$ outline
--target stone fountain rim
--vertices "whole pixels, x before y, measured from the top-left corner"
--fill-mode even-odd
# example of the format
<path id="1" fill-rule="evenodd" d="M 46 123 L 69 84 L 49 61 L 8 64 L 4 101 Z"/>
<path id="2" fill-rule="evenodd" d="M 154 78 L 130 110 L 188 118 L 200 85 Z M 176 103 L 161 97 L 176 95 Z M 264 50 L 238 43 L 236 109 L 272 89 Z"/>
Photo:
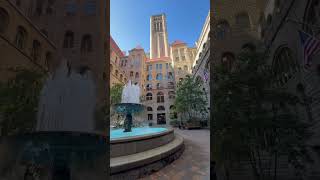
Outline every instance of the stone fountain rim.
<path id="1" fill-rule="evenodd" d="M 166 134 L 173 133 L 174 131 L 174 129 L 169 127 L 165 127 L 167 130 L 161 132 L 157 132 L 149 134 L 136 136 L 129 137 L 125 137 L 113 139 L 110 139 L 110 144 L 118 144 L 132 142 L 136 141 L 140 141 L 155 138 L 153 137 L 158 137 L 168 135 Z"/>

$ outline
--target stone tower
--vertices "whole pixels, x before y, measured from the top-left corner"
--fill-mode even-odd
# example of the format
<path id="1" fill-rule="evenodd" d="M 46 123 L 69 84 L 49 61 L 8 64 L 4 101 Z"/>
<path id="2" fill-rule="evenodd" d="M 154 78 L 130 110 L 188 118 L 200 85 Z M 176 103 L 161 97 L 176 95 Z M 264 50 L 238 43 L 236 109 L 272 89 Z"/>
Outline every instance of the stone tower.
<path id="1" fill-rule="evenodd" d="M 157 15 L 151 16 L 150 21 L 150 59 L 165 57 L 169 57 L 170 56 L 169 52 L 168 37 L 166 21 L 166 17 L 165 14 L 160 14 L 162 15 Z"/>

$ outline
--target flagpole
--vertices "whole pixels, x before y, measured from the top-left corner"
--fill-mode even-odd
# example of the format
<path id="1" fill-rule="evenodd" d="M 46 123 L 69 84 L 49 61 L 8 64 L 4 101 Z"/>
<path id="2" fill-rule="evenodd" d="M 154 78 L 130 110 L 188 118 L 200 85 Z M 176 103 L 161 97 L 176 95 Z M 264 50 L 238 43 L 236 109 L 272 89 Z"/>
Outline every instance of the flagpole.
<path id="1" fill-rule="evenodd" d="M 296 87 L 298 92 L 301 93 L 304 103 L 306 110 L 307 116 L 310 122 L 314 121 L 313 120 L 312 114 L 312 110 L 309 103 L 309 98 L 305 91 L 306 84 L 305 83 L 303 80 L 302 75 L 301 68 L 299 68 L 298 78 L 300 82 Z M 316 26 L 306 23 L 291 19 L 292 18 L 288 18 L 287 17 L 286 22 L 292 22 L 301 25 L 305 25 L 308 27 L 316 27 L 320 29 L 320 26 Z M 305 60 L 303 58 L 302 68 L 304 71 L 304 73 L 307 73 L 307 69 L 304 66 L 304 62 Z M 303 49 L 305 48 L 302 48 L 302 54 L 304 58 L 304 53 L 305 53 Z M 299 28 L 297 29 L 307 34 L 309 33 L 307 33 Z M 313 28 L 311 28 L 312 34 L 314 34 L 314 32 Z M 300 83 L 302 87 L 299 87 L 299 85 Z M 300 37 L 300 34 L 299 35 Z"/>

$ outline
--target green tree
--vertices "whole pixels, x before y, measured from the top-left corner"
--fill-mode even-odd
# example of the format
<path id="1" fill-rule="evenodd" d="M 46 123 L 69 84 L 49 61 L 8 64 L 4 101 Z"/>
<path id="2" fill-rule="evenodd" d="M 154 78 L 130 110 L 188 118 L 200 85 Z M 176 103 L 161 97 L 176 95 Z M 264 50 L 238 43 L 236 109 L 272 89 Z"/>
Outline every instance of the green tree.
<path id="1" fill-rule="evenodd" d="M 111 106 L 113 105 L 121 102 L 122 95 L 122 91 L 124 87 L 124 85 L 119 83 L 111 87 L 110 92 L 110 124 L 114 125 L 116 127 L 122 127 L 122 123 L 124 119 L 124 117 L 122 115 L 115 112 L 113 107 Z"/>
<path id="2" fill-rule="evenodd" d="M 203 81 L 194 78 L 188 75 L 180 83 L 179 81 L 178 87 L 176 92 L 176 96 L 174 104 L 175 108 L 174 111 L 175 111 L 184 117 L 188 120 L 190 121 L 200 113 L 202 113 L 207 112 L 206 108 L 207 100 L 206 95 L 202 88 L 203 82 Z"/>
<path id="3" fill-rule="evenodd" d="M 45 77 L 45 74 L 24 69 L 15 70 L 16 76 L 6 82 L 1 84 L 0 89 L 0 113 L 2 117 L 1 127 L 2 135 L 8 135 L 12 134 L 28 132 L 32 131 L 35 127 L 37 117 L 37 111 L 40 93 L 43 85 L 43 81 Z"/>
<path id="4" fill-rule="evenodd" d="M 222 64 L 215 67 L 215 92 L 213 96 L 214 101 L 214 137 L 215 143 L 213 151 L 213 158 L 217 161 L 217 165 L 222 169 L 225 175 L 226 179 L 230 179 L 230 171 L 234 165 L 240 161 L 249 161 L 254 176 L 256 180 L 278 179 L 279 161 L 285 161 L 296 169 L 297 176 L 303 174 L 305 162 L 310 160 L 307 150 L 306 140 L 310 137 L 311 133 L 308 129 L 310 126 L 302 117 L 298 116 L 297 110 L 301 104 L 300 99 L 295 95 L 290 93 L 285 89 L 274 85 L 275 79 L 270 67 L 266 64 L 268 57 L 265 53 L 250 51 L 240 53 L 233 66 L 233 70 Z"/>
<path id="5" fill-rule="evenodd" d="M 110 104 L 112 105 L 118 103 L 122 102 L 121 101 L 122 93 L 122 89 L 123 91 L 124 85 L 119 83 L 111 87 L 110 92 Z"/>

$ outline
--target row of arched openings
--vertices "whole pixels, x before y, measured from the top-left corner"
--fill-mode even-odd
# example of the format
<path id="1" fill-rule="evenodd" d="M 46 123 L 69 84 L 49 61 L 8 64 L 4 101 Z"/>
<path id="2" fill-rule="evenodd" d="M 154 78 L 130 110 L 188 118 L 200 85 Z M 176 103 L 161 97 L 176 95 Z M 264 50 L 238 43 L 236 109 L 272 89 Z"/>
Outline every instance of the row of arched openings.
<path id="1" fill-rule="evenodd" d="M 27 53 L 28 53 L 29 48 L 27 48 L 29 38 L 31 39 L 28 32 L 24 26 L 18 25 L 16 28 L 15 36 L 13 42 L 13 43 L 16 47 L 18 49 Z M 42 47 L 42 46 L 39 40 L 35 39 L 33 41 L 32 39 L 31 51 L 29 51 L 29 54 L 32 60 L 37 63 L 41 60 L 43 52 Z M 7 32 L 10 22 L 10 17 L 8 12 L 4 8 L 0 8 L 0 33 L 4 34 Z M 45 64 L 46 68 L 49 68 L 49 62 L 52 61 L 53 56 L 51 52 L 45 52 L 44 57 L 45 55 Z"/>
<path id="2" fill-rule="evenodd" d="M 218 22 L 215 26 L 214 31 L 213 29 L 214 36 L 216 40 L 221 40 L 225 39 L 227 35 L 231 32 L 231 28 L 229 23 L 227 20 L 223 19 L 222 19 L 218 21 Z M 251 25 L 250 20 L 250 18 L 247 12 L 242 12 L 235 15 L 235 24 L 236 28 L 245 30 L 250 29 Z"/>
<path id="3" fill-rule="evenodd" d="M 157 102 L 159 103 L 164 102 L 164 93 L 162 92 L 158 92 L 156 96 L 157 98 Z M 169 99 L 174 99 L 175 97 L 175 92 L 173 91 L 169 91 L 168 93 Z M 146 100 L 152 100 L 153 96 L 154 95 L 150 92 L 146 94 Z"/>
<path id="4" fill-rule="evenodd" d="M 80 49 L 81 53 L 86 53 L 91 52 L 93 51 L 93 47 L 92 36 L 89 34 L 84 34 L 81 39 L 81 44 Z M 74 48 L 74 44 L 75 38 L 74 32 L 70 31 L 66 31 L 65 35 L 64 36 L 63 48 Z"/>
<path id="5" fill-rule="evenodd" d="M 165 111 L 165 107 L 163 106 L 158 106 L 157 109 L 157 111 Z M 149 106 L 147 107 L 147 111 L 153 111 L 153 108 Z M 174 105 L 171 105 L 170 108 L 170 110 L 173 110 L 175 108 Z"/>

